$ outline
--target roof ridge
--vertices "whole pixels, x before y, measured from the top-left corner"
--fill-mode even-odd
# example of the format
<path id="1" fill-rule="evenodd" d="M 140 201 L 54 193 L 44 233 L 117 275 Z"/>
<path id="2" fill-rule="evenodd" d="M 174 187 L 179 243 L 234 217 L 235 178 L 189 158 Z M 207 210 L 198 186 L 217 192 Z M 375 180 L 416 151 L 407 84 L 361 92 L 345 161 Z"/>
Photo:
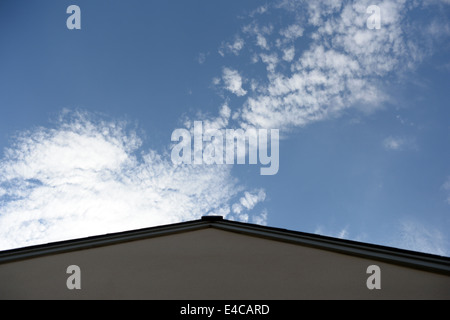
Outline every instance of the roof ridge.
<path id="1" fill-rule="evenodd" d="M 213 215 L 206 215 L 200 219 L 138 229 L 94 236 L 83 238 L 67 240 L 2 251 L 0 251 L 0 264 L 18 260 L 27 259 L 35 257 L 98 247 L 168 235 L 213 227 L 217 229 L 285 242 L 356 256 L 397 264 L 450 275 L 450 257 L 446 257 L 403 249 L 349 240 L 292 230 L 224 219 L 223 216 Z"/>

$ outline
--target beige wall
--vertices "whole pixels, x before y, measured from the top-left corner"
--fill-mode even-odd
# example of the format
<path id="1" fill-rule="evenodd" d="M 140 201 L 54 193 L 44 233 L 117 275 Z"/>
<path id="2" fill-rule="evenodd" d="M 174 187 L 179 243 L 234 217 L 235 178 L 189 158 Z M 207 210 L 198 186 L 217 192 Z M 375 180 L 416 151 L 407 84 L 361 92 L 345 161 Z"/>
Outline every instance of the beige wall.
<path id="1" fill-rule="evenodd" d="M 386 299 L 450 299 L 450 277 L 326 251 L 224 231 L 212 228 L 102 247 L 0 264 L 0 299 L 16 298 L 51 299 L 108 299 L 112 298 L 127 299 Z M 66 268 L 70 265 L 78 265 L 81 269 L 81 290 L 69 290 L 66 286 L 67 275 Z M 369 276 L 366 272 L 367 266 L 377 264 L 381 269 L 381 290 L 369 290 L 365 284 Z"/>

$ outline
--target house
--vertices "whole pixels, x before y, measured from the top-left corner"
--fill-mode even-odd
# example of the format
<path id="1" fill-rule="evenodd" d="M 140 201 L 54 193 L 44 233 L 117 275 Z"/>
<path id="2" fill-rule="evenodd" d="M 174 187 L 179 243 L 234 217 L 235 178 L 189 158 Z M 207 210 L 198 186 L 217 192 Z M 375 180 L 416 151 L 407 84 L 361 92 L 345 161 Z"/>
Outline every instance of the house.
<path id="1" fill-rule="evenodd" d="M 0 252 L 0 299 L 147 299 L 170 300 L 277 300 L 324 299 L 450 299 L 450 258 L 307 233 L 226 220 L 219 216 L 205 216 L 198 220 L 79 239 L 39 245 Z"/>

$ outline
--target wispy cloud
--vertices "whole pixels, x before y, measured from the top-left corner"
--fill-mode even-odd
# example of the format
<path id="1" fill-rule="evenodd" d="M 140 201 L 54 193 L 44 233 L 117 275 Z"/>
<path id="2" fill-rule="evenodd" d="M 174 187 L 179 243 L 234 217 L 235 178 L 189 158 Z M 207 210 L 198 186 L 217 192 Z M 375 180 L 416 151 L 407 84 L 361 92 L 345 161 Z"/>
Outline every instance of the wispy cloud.
<path id="1" fill-rule="evenodd" d="M 244 34 L 246 34 L 254 38 L 254 43 L 261 49 L 265 50 L 269 50 L 271 47 L 268 42 L 267 38 L 273 31 L 273 27 L 271 24 L 267 25 L 261 27 L 256 23 L 253 22 L 249 24 L 245 26 L 244 26 L 242 30 Z"/>
<path id="2" fill-rule="evenodd" d="M 385 149 L 392 150 L 398 150 L 402 148 L 405 142 L 404 139 L 396 137 L 389 137 L 383 140 L 383 145 Z"/>
<path id="3" fill-rule="evenodd" d="M 447 199 L 447 201 L 450 205 L 450 177 L 448 177 L 446 182 L 443 184 L 442 188 L 448 192 Z"/>
<path id="4" fill-rule="evenodd" d="M 244 196 L 240 198 L 238 202 L 234 203 L 231 208 L 233 213 L 229 215 L 229 218 L 233 220 L 240 220 L 246 222 L 251 222 L 263 225 L 266 225 L 268 216 L 267 211 L 264 209 L 259 215 L 254 213 L 252 216 L 249 216 L 248 212 L 253 210 L 257 204 L 264 201 L 266 196 L 265 191 L 261 189 L 250 192 L 244 192 Z"/>
<path id="5" fill-rule="evenodd" d="M 350 239 L 350 235 L 348 230 L 348 226 L 345 227 L 337 231 L 333 231 L 325 230 L 324 226 L 317 226 L 314 232 L 316 234 L 333 237 L 341 239 Z"/>
<path id="6" fill-rule="evenodd" d="M 264 191 L 265 190 L 260 190 L 253 193 L 247 192 L 245 192 L 243 197 L 240 198 L 239 202 L 234 204 L 232 207 L 233 212 L 239 214 L 245 209 L 250 210 L 254 208 L 256 204 L 260 202 L 265 200 L 266 195 Z"/>
<path id="7" fill-rule="evenodd" d="M 204 64 L 208 55 L 210 54 L 208 53 L 204 53 L 202 52 L 198 54 L 196 59 L 199 64 Z"/>
<path id="8" fill-rule="evenodd" d="M 415 141 L 413 138 L 409 137 L 390 136 L 386 138 L 385 138 L 382 143 L 384 148 L 387 150 L 391 150 L 398 151 L 408 149 L 417 149 L 417 146 Z"/>
<path id="9" fill-rule="evenodd" d="M 444 256 L 450 256 L 449 247 L 450 247 L 446 237 L 438 228 L 426 226 L 422 223 L 409 219 L 400 222 L 398 229 L 400 230 L 391 244 L 392 246 L 414 251 L 434 254 Z"/>
<path id="10" fill-rule="evenodd" d="M 221 56 L 225 56 L 226 53 L 231 53 L 237 56 L 241 51 L 245 44 L 244 40 L 241 37 L 237 36 L 236 37 L 233 43 L 225 42 L 224 41 L 218 51 Z"/>
<path id="11" fill-rule="evenodd" d="M 268 11 L 269 5 L 267 4 L 260 6 L 252 11 L 251 11 L 249 15 L 250 17 L 254 17 L 256 15 L 260 15 L 266 13 Z"/>
<path id="12" fill-rule="evenodd" d="M 66 112 L 54 128 L 39 128 L 21 133 L 0 161 L 0 249 L 4 249 L 139 228 L 194 219 L 206 214 L 231 214 L 231 205 L 236 197 L 246 199 L 248 205 L 243 207 L 242 213 L 252 217 L 251 210 L 254 198 L 251 193 L 247 193 L 230 174 L 230 166 L 175 166 L 165 153 L 153 150 L 143 151 L 140 137 L 125 122 L 96 120 L 91 114 Z"/>
<path id="13" fill-rule="evenodd" d="M 371 242 L 382 245 L 419 252 L 429 253 L 444 256 L 450 256 L 450 244 L 445 234 L 435 227 L 428 226 L 414 219 L 404 219 L 395 226 L 396 232 L 390 236 L 385 236 L 381 239 L 376 235 L 361 233 L 357 236 L 351 234 L 348 226 L 335 230 L 331 230 L 321 225 L 317 226 L 313 233 L 342 239 L 367 242 L 372 237 L 376 236 L 379 240 Z"/>

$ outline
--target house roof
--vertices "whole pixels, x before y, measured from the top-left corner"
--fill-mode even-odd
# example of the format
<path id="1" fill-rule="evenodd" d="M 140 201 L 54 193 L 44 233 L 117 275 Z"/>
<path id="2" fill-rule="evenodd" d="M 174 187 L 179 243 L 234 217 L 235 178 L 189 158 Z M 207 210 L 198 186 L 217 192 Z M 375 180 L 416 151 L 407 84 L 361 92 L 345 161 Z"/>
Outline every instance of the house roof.
<path id="1" fill-rule="evenodd" d="M 116 244 L 126 242 L 145 239 L 207 228 L 211 228 L 279 241 L 360 257 L 438 273 L 450 276 L 450 257 L 446 257 L 390 247 L 336 238 L 314 234 L 278 228 L 227 220 L 220 216 L 203 216 L 202 219 L 166 225 L 128 231 L 57 242 L 4 251 L 0 252 L 0 264 L 24 259 L 28 259 L 41 256 Z"/>

